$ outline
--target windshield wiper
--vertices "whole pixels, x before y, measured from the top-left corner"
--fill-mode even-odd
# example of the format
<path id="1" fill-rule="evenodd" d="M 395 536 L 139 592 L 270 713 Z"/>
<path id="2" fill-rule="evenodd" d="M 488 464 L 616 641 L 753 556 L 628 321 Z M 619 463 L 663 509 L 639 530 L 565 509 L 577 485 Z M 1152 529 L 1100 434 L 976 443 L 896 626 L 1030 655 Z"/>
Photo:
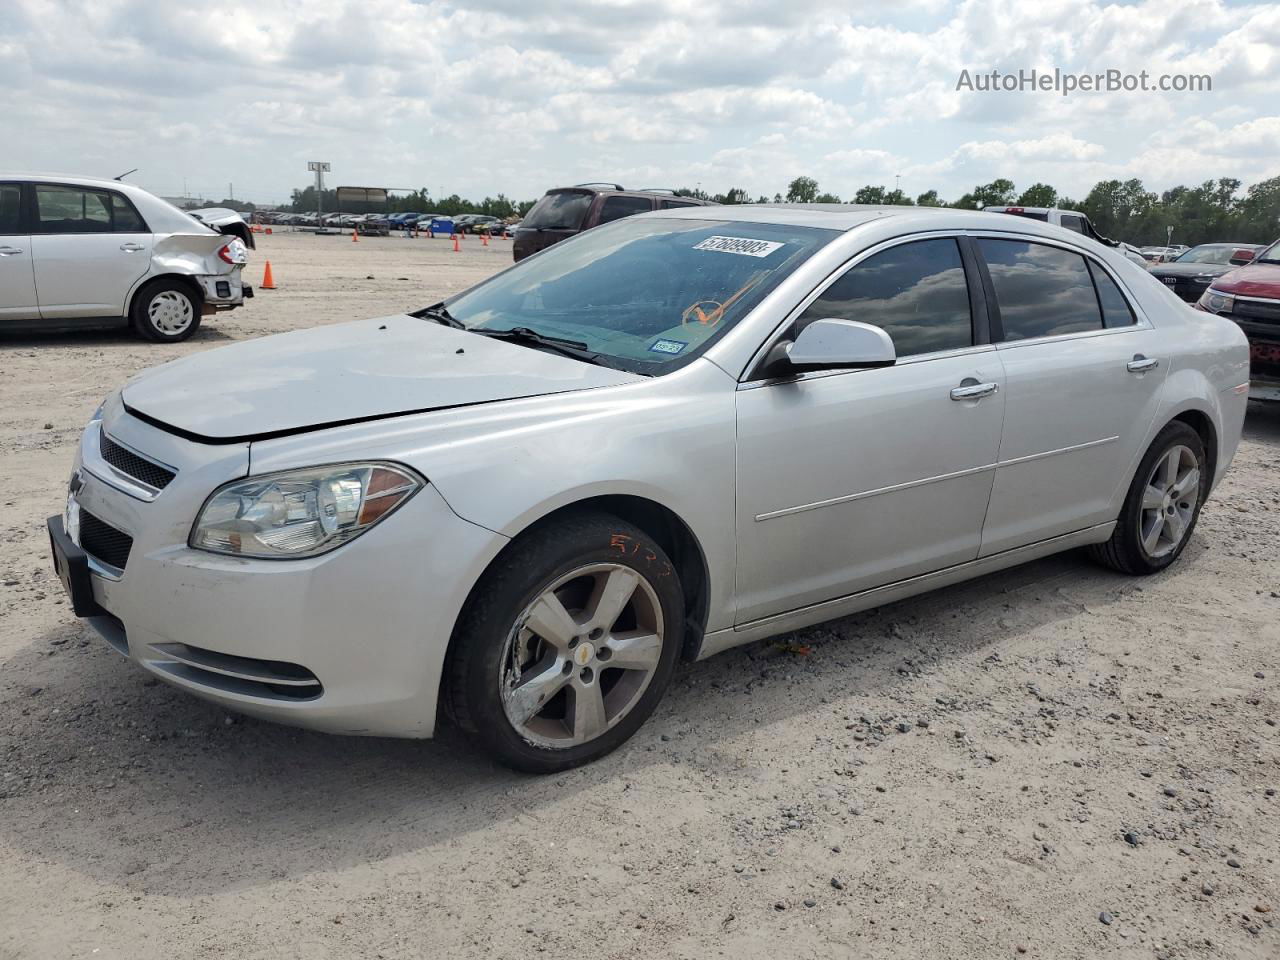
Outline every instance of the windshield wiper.
<path id="1" fill-rule="evenodd" d="M 462 322 L 453 317 L 442 302 L 415 312 L 413 316 L 431 319 L 443 325 L 459 329 L 468 329 Z"/>
<path id="2" fill-rule="evenodd" d="M 469 328 L 471 332 L 495 339 L 547 348 L 577 360 L 615 369 L 624 369 L 599 354 L 591 351 L 585 342 L 545 335 L 528 327 L 519 326 L 503 330 Z"/>

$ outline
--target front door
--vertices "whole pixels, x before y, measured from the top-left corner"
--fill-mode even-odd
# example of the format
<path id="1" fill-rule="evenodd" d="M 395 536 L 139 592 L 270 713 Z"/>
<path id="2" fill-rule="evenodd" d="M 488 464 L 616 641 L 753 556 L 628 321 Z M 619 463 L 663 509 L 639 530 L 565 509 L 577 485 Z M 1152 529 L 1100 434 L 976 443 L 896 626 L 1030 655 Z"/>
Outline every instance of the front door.
<path id="1" fill-rule="evenodd" d="M 995 296 L 992 325 L 1005 374 L 1007 392 L 1003 440 L 981 549 L 984 556 L 1116 519 L 1116 495 L 1126 485 L 1156 411 L 1168 363 L 1155 346 L 1157 333 L 1135 313 L 1114 279 L 1100 263 L 1072 249 L 1022 239 L 984 238 L 974 241 L 989 272 Z"/>
<path id="2" fill-rule="evenodd" d="M 893 367 L 802 375 L 794 380 L 745 382 L 737 394 L 738 464 L 737 468 L 738 624 L 744 623 L 976 558 L 998 452 L 1005 401 L 999 355 L 985 340 L 985 317 L 977 324 L 957 239 L 945 237 L 904 241 L 859 260 L 825 288 L 799 316 L 788 337 L 814 319 L 832 317 L 878 324 L 890 334 L 900 359 Z"/>
<path id="3" fill-rule="evenodd" d="M 60 318 L 124 316 L 129 292 L 150 267 L 152 236 L 139 215 L 122 195 L 94 188 L 51 184 L 35 184 L 31 250 L 41 317 L 48 319 Z"/>
<path id="4" fill-rule="evenodd" d="M 31 238 L 26 230 L 23 216 L 22 187 L 20 183 L 0 183 L 0 323 L 9 320 L 35 319 L 39 317 L 38 311 L 31 252 Z"/>

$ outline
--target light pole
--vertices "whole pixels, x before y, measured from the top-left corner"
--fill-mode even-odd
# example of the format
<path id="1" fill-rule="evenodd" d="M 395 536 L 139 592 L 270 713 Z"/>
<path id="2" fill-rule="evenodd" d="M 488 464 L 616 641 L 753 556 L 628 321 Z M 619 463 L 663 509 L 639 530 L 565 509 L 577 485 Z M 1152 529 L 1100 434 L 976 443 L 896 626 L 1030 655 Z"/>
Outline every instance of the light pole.
<path id="1" fill-rule="evenodd" d="M 323 178 L 323 174 L 330 171 L 331 167 L 330 162 L 310 161 L 307 165 L 307 170 L 315 172 L 315 184 L 317 208 L 317 229 L 321 229 Z"/>

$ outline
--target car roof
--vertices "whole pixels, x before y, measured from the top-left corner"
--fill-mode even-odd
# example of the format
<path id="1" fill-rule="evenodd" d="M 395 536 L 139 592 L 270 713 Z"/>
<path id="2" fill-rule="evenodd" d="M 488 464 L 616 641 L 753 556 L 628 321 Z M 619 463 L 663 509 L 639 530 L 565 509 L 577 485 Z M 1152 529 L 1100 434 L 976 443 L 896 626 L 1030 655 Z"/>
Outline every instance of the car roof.
<path id="1" fill-rule="evenodd" d="M 753 222 L 823 228 L 845 232 L 872 221 L 895 217 L 901 221 L 905 232 L 923 229 L 971 229 L 1026 233 L 1061 238 L 1063 228 L 1024 218 L 959 208 L 882 205 L 814 204 L 743 204 L 674 208 L 643 213 L 635 216 L 651 218 L 711 219 L 739 222 Z"/>
<path id="2" fill-rule="evenodd" d="M 136 185 L 113 179 L 60 175 L 51 175 L 29 172 L 0 172 L 0 181 L 46 183 L 59 185 L 93 187 L 117 191 L 130 199 L 155 233 L 172 233 L 176 234 L 218 232 L 211 227 L 194 218 L 167 201 Z"/>

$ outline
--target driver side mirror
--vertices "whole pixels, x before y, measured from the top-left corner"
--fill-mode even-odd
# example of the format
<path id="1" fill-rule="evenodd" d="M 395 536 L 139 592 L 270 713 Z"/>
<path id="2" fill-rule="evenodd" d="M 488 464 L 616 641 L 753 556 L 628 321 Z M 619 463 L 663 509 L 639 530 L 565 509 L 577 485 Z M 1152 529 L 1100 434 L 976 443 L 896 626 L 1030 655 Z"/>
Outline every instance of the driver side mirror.
<path id="1" fill-rule="evenodd" d="M 1246 249 L 1238 249 L 1233 251 L 1229 262 L 1234 265 L 1241 265 L 1249 263 L 1253 261 L 1255 256 L 1253 251 Z"/>
<path id="2" fill-rule="evenodd" d="M 770 378 L 784 377 L 815 370 L 872 368 L 893 365 L 896 361 L 896 351 L 891 337 L 880 327 L 857 321 L 830 318 L 814 320 L 805 327 L 794 341 L 781 341 L 772 348 L 762 368 L 763 376 Z"/>

